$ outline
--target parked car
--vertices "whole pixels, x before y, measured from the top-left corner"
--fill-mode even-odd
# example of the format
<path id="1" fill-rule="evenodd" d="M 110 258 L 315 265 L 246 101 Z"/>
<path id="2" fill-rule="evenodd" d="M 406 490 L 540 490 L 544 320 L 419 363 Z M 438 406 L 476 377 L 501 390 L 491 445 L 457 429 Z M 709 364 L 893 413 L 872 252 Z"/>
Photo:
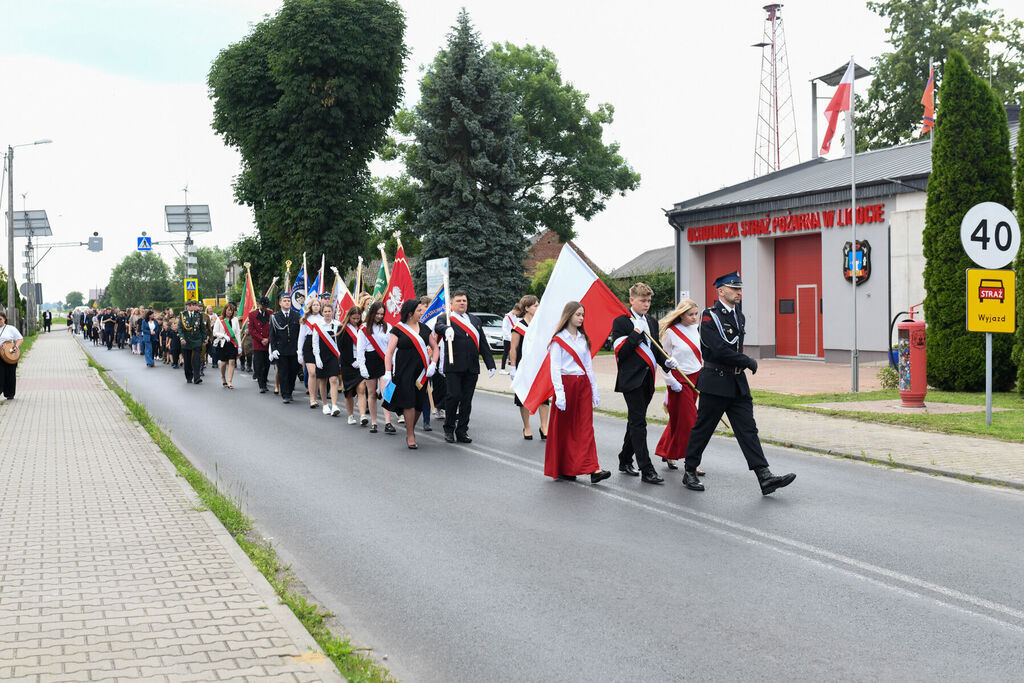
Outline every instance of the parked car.
<path id="1" fill-rule="evenodd" d="M 502 325 L 502 316 L 496 314 L 485 312 L 471 312 L 480 319 L 488 345 L 492 352 L 503 353 Z"/>

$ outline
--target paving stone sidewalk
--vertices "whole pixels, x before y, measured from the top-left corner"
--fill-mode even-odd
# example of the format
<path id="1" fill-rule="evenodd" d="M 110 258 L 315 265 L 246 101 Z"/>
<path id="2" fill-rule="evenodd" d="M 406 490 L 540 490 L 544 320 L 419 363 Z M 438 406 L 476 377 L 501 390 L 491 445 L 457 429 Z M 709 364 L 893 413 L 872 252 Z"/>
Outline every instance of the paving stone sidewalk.
<path id="1" fill-rule="evenodd" d="M 923 471 L 959 477 L 973 477 L 980 481 L 1024 488 L 1024 444 L 1007 442 L 991 439 L 924 431 L 900 426 L 863 422 L 851 419 L 759 405 L 755 404 L 755 417 L 761 437 L 777 443 L 844 456 L 888 462 L 890 457 L 895 464 Z M 602 410 L 626 413 L 626 406 L 621 394 L 614 393 L 614 366 L 599 355 L 596 365 Z M 481 373 L 479 389 L 510 394 L 510 377 L 497 373 L 492 379 Z M 650 419 L 666 419 L 660 404 L 664 397 L 664 393 L 657 393 L 647 414 Z M 510 401 L 510 411 L 516 410 Z"/>
<path id="2" fill-rule="evenodd" d="M 0 401 L 0 679 L 65 681 L 110 679 L 181 680 L 343 680 L 330 662 L 211 512 L 203 510 L 196 496 L 140 426 L 132 422 L 119 398 L 106 387 L 73 337 L 63 331 L 41 335 L 19 366 L 18 393 L 14 402 Z"/>

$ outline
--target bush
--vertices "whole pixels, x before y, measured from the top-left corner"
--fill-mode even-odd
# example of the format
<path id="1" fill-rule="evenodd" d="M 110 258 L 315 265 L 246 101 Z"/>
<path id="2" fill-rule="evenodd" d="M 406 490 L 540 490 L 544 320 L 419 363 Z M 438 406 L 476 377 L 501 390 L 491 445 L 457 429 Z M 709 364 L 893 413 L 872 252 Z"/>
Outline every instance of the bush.
<path id="1" fill-rule="evenodd" d="M 894 390 L 898 388 L 899 377 L 897 370 L 888 365 L 879 368 L 877 375 L 881 388 L 885 390 Z"/>

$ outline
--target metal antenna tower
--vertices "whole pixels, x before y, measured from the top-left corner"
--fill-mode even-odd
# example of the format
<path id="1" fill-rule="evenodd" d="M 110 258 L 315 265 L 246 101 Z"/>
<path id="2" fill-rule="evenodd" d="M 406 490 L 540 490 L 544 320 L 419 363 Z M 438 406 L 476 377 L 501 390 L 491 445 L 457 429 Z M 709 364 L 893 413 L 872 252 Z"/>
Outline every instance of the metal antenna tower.
<path id="1" fill-rule="evenodd" d="M 754 177 L 771 173 L 800 160 L 796 124 L 783 21 L 781 15 L 782 4 L 775 3 L 763 6 L 766 15 L 762 41 L 753 45 L 762 49 L 762 61 L 755 143 Z"/>

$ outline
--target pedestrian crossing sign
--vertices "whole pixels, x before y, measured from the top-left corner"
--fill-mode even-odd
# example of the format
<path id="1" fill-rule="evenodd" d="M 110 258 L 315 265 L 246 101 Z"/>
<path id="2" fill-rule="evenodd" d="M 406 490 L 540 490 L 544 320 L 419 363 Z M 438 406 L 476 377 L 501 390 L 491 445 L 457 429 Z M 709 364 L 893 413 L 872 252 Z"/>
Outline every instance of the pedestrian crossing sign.
<path id="1" fill-rule="evenodd" d="M 184 301 L 198 301 L 198 279 L 189 278 L 184 280 Z"/>
<path id="2" fill-rule="evenodd" d="M 152 251 L 152 244 L 151 237 L 147 236 L 141 236 L 137 238 L 137 250 L 142 251 Z"/>

